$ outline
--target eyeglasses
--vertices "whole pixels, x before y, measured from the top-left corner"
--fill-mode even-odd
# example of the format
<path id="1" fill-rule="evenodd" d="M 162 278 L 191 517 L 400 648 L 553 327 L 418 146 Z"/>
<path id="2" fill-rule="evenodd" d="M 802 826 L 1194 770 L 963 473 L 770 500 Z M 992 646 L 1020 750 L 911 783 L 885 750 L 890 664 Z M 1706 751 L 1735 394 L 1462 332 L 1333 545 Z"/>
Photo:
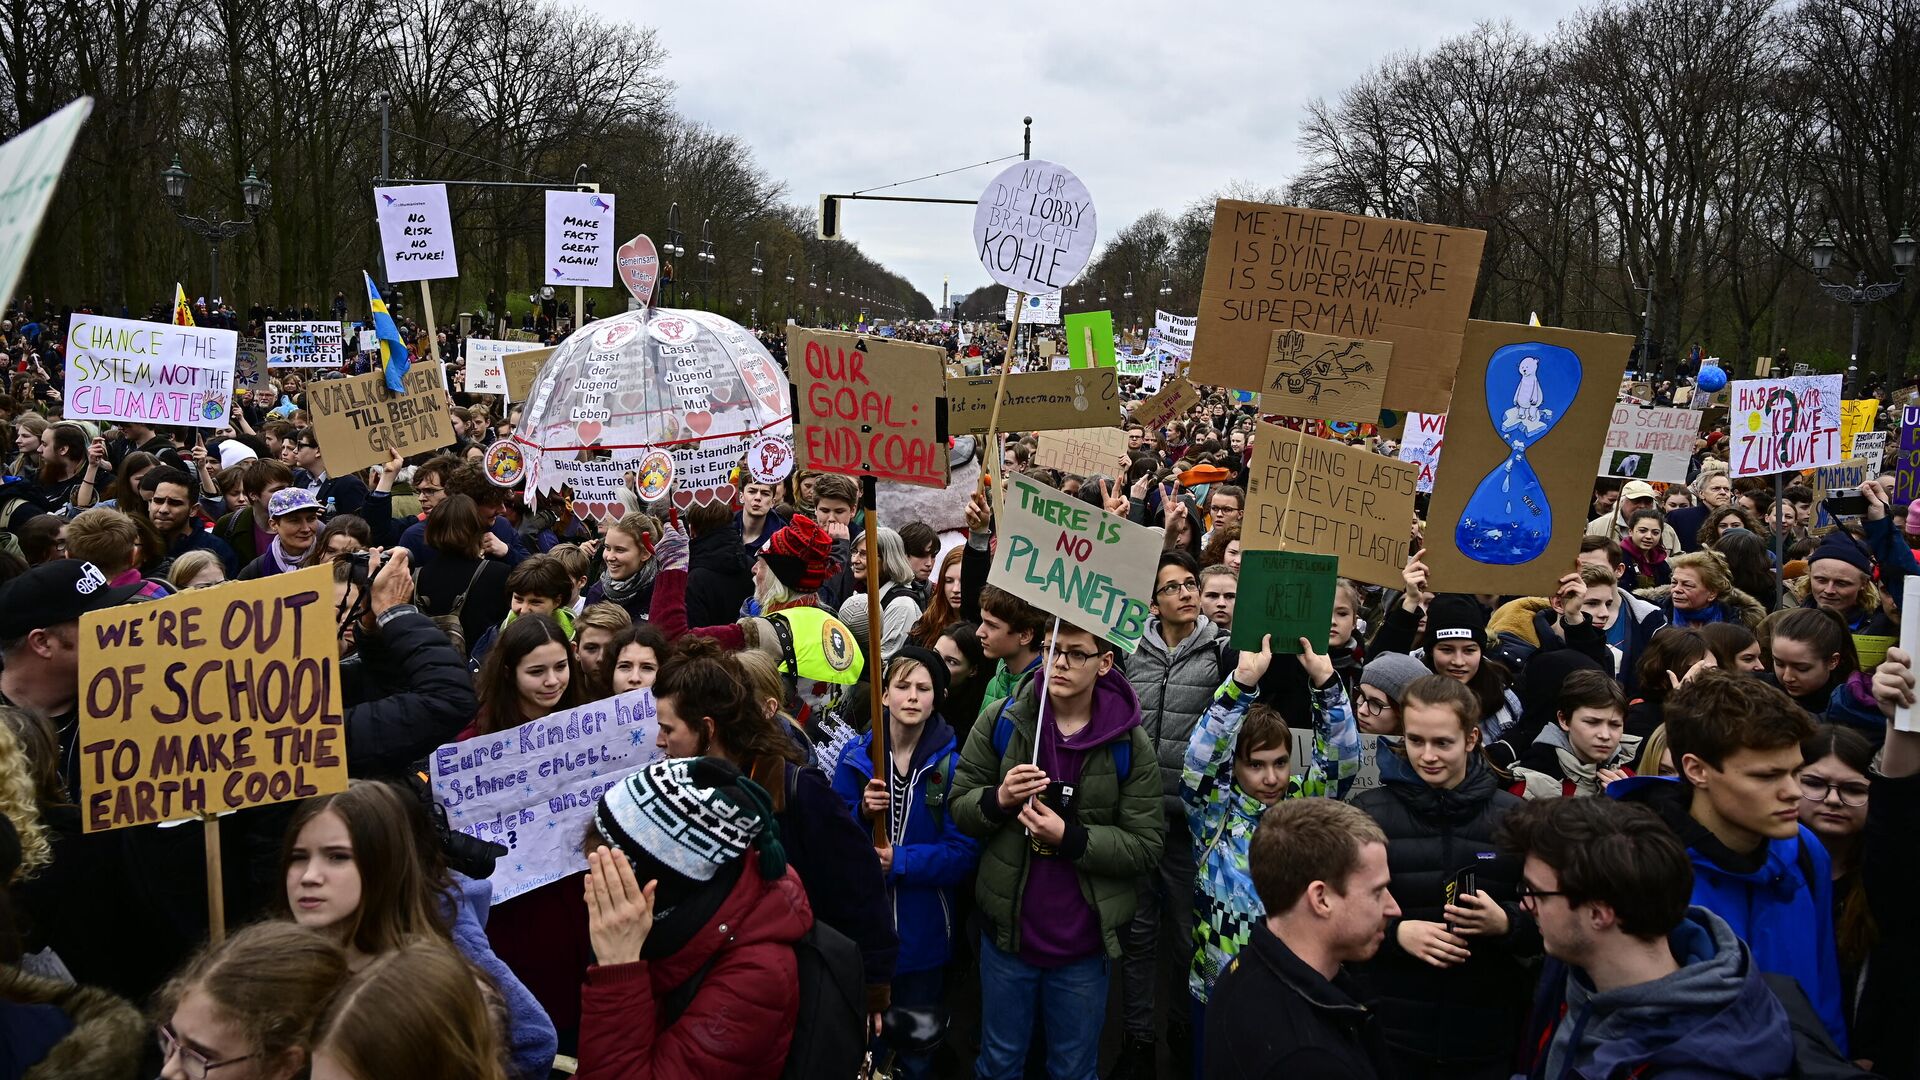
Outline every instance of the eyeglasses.
<path id="1" fill-rule="evenodd" d="M 1155 590 L 1155 596 L 1170 596 L 1188 592 L 1198 592 L 1199 588 L 1197 581 L 1190 579 L 1170 583 Z"/>
<path id="2" fill-rule="evenodd" d="M 1056 661 L 1065 660 L 1068 670 L 1080 668 L 1097 659 L 1101 654 L 1094 652 L 1085 652 L 1077 650 L 1062 650 L 1053 654 Z"/>
<path id="3" fill-rule="evenodd" d="M 1856 808 L 1868 805 L 1870 789 L 1869 784 L 1862 782 L 1834 783 L 1822 777 L 1802 775 L 1799 779 L 1803 800 L 1819 803 L 1827 801 L 1830 794 L 1838 794 L 1842 806 Z"/>
<path id="4" fill-rule="evenodd" d="M 423 486 L 416 486 L 414 489 L 416 496 L 437 496 L 443 493 L 445 489 L 441 487 Z"/>
<path id="5" fill-rule="evenodd" d="M 1373 698 L 1362 694 L 1354 705 L 1358 712 L 1373 714 L 1383 714 L 1390 707 L 1390 702 Z"/>
<path id="6" fill-rule="evenodd" d="M 257 1055 L 250 1054 L 218 1061 L 210 1060 L 198 1051 L 182 1042 L 169 1024 L 158 1028 L 158 1040 L 162 1055 L 162 1063 L 172 1059 L 177 1051 L 181 1062 L 184 1075 L 190 1080 L 204 1080 L 211 1070 L 250 1060 Z"/>
<path id="7" fill-rule="evenodd" d="M 1519 902 L 1524 906 L 1536 906 L 1539 900 L 1550 897 L 1566 897 L 1567 893 L 1560 891 L 1539 890 L 1523 879 L 1518 884 L 1516 889 Z"/>

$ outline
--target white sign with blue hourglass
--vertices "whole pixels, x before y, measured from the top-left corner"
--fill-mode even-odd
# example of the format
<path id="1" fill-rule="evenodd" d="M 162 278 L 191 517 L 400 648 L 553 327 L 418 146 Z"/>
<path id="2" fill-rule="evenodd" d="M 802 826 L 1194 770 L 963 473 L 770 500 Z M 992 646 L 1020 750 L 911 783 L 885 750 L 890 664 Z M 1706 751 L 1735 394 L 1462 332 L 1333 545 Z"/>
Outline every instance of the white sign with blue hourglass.
<path id="1" fill-rule="evenodd" d="M 1547 435 L 1563 417 L 1579 391 L 1582 380 L 1582 361 L 1572 349 L 1536 342 L 1503 345 L 1489 361 L 1485 383 L 1488 412 L 1504 442 L 1511 448 L 1510 456 L 1483 479 L 1468 500 L 1465 511 L 1456 528 L 1456 545 L 1469 559 L 1492 565 L 1516 565 L 1532 561 L 1544 553 L 1554 531 L 1550 498 L 1527 455 L 1530 448 Z"/>

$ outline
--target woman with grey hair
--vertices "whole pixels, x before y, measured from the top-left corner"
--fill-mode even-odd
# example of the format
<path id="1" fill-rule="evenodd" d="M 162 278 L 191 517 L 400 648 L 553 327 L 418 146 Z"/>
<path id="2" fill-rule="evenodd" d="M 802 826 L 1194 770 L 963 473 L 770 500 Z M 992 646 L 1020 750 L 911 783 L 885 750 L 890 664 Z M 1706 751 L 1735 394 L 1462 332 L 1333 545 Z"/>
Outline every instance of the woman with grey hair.
<path id="1" fill-rule="evenodd" d="M 913 592 L 914 574 L 899 533 L 891 528 L 881 527 L 875 531 L 880 563 L 879 577 L 882 603 L 881 642 L 882 662 L 888 661 L 907 643 L 912 628 L 921 616 L 921 608 Z M 850 562 L 856 590 L 841 603 L 836 615 L 865 647 L 868 640 L 869 601 L 866 591 L 867 582 L 866 545 L 860 540 L 851 545 Z"/>

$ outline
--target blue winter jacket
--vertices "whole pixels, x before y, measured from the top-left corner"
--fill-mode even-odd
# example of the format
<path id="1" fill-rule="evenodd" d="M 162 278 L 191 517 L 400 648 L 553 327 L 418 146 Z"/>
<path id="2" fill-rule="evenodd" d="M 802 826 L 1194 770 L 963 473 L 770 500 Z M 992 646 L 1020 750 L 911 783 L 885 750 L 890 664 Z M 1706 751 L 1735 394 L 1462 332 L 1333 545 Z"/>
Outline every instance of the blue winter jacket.
<path id="1" fill-rule="evenodd" d="M 938 716 L 931 718 L 917 745 L 910 764 L 911 795 L 900 834 L 893 837 L 894 855 L 887 882 L 900 944 L 895 972 L 908 973 L 941 968 L 948 962 L 954 938 L 960 931 L 955 915 L 956 890 L 976 868 L 979 858 L 978 843 L 960 831 L 947 808 L 952 779 L 960 764 L 955 732 Z M 845 745 L 833 774 L 833 788 L 859 823 L 866 824 L 858 812 L 862 794 L 873 777 L 870 731 Z"/>
<path id="2" fill-rule="evenodd" d="M 1691 796 L 1683 779 L 1640 775 L 1608 785 L 1607 795 L 1620 800 L 1645 802 L 1672 826 L 1686 844 L 1695 872 L 1691 902 L 1720 916 L 1749 947 L 1761 971 L 1793 977 L 1800 984 L 1838 1047 L 1845 1051 L 1847 1038 L 1833 914 L 1830 857 L 1814 834 L 1802 824 L 1795 838 L 1768 841 L 1766 858 L 1757 871 L 1743 873 L 1725 868 L 1710 855 L 1726 849 L 1686 813 Z"/>
<path id="3" fill-rule="evenodd" d="M 501 997 L 508 1021 L 508 1051 L 513 1076 L 518 1080 L 539 1080 L 549 1075 L 558 1047 L 557 1031 L 548 1014 L 517 976 L 495 955 L 483 925 L 490 908 L 491 883 L 450 872 L 455 889 L 443 898 L 447 906 L 452 939 L 462 955 L 490 978 Z"/>

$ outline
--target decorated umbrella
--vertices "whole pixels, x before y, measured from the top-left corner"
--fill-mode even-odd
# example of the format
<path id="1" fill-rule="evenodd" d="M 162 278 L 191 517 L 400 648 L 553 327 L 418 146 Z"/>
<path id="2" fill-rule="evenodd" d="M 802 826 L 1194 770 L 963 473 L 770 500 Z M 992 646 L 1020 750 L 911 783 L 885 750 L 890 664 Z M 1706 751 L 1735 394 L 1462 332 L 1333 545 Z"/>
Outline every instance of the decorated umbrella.
<path id="1" fill-rule="evenodd" d="M 567 337 L 544 364 L 528 396 L 523 417 L 510 445 L 524 455 L 527 500 L 571 484 L 578 515 L 602 519 L 620 514 L 618 491 L 629 472 L 638 476 L 641 500 L 651 502 L 672 494 L 677 505 L 733 498 L 731 472 L 757 440 L 767 443 L 759 452 L 791 459 L 792 416 L 788 378 L 764 346 L 746 328 L 709 312 L 643 308 L 585 325 Z"/>

